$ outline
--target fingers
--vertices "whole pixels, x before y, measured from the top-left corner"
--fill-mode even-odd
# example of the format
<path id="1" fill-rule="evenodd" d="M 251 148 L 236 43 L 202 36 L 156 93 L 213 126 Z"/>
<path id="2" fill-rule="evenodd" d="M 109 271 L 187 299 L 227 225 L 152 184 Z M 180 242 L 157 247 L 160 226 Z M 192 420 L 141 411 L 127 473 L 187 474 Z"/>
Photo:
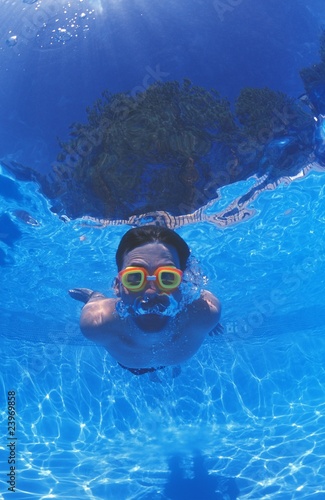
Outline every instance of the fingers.
<path id="1" fill-rule="evenodd" d="M 86 288 L 76 288 L 68 291 L 69 295 L 74 299 L 84 303 L 87 303 L 89 300 L 93 292 L 93 290 Z"/>

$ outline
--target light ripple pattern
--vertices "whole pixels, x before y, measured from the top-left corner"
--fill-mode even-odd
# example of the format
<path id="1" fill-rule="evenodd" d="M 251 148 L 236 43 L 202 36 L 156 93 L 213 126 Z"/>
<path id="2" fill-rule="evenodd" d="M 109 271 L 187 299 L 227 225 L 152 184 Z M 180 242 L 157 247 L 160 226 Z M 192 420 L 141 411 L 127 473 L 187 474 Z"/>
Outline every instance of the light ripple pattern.
<path id="1" fill-rule="evenodd" d="M 17 499 L 63 498 L 68 499 L 151 500 L 171 498 L 171 478 L 177 464 L 187 480 L 194 481 L 200 459 L 220 498 L 259 499 L 324 499 L 325 452 L 324 293 L 324 224 L 323 177 L 315 172 L 301 181 L 263 193 L 254 202 L 255 218 L 221 230 L 206 222 L 182 228 L 178 231 L 188 242 L 209 279 L 207 287 L 219 296 L 223 304 L 223 334 L 206 340 L 197 355 L 181 367 L 181 374 L 173 379 L 171 367 L 156 374 L 137 377 L 119 367 L 106 351 L 83 338 L 79 330 L 80 304 L 68 298 L 67 289 L 76 286 L 85 286 L 111 294 L 111 283 L 115 273 L 114 258 L 117 243 L 128 227 L 86 228 L 78 221 L 64 223 L 53 215 L 33 183 L 17 184 L 24 201 L 2 199 L 2 211 L 11 215 L 17 209 L 27 210 L 41 225 L 32 227 L 14 219 L 23 236 L 11 247 L 1 242 L 1 250 L 15 262 L 2 268 L 1 394 L 5 402 L 8 390 L 15 390 L 17 397 Z M 7 414 L 1 407 L 1 470 L 7 470 Z M 223 190 L 222 199 L 231 201 L 243 188 L 232 186 Z M 0 498 L 8 498 L 6 476 L 2 474 L 0 480 Z"/>

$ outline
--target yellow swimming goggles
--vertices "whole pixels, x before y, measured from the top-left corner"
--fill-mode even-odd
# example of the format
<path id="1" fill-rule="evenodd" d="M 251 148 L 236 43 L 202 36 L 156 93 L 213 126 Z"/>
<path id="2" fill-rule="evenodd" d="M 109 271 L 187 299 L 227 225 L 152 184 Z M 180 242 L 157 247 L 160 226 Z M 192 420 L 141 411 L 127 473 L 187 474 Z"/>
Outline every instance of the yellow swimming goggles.
<path id="1" fill-rule="evenodd" d="M 169 266 L 163 266 L 158 268 L 157 268 L 153 275 L 150 275 L 146 269 L 139 267 L 128 267 L 118 273 L 118 276 L 124 287 L 130 291 L 135 292 L 142 291 L 145 287 L 147 281 L 155 281 L 160 290 L 166 293 L 170 293 L 177 288 L 178 288 L 182 280 L 183 272 L 175 267 Z"/>

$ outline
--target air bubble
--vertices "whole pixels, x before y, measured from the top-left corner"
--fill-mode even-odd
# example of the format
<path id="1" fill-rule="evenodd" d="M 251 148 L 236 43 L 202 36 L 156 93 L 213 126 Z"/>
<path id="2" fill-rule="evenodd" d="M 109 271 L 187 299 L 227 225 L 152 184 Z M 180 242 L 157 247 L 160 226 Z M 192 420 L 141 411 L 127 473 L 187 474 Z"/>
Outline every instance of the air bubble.
<path id="1" fill-rule="evenodd" d="M 58 32 L 55 36 L 57 41 L 64 43 L 68 41 L 72 38 L 72 34 L 64 28 L 58 28 Z"/>
<path id="2" fill-rule="evenodd" d="M 15 46 L 18 42 L 18 37 L 14 35 L 10 37 L 6 40 L 6 44 L 10 47 L 12 47 Z"/>

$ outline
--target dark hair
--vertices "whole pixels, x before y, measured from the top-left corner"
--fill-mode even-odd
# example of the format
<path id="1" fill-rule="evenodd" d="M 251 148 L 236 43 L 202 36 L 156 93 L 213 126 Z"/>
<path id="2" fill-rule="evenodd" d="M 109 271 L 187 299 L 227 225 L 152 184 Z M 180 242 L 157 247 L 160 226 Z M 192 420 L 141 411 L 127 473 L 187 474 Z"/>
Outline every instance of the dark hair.
<path id="1" fill-rule="evenodd" d="M 116 253 L 116 262 L 119 272 L 122 268 L 124 255 L 137 247 L 150 243 L 164 243 L 173 246 L 177 251 L 180 261 L 180 266 L 181 270 L 185 270 L 188 258 L 190 254 L 190 249 L 184 240 L 174 231 L 165 227 L 150 225 L 130 229 L 127 233 L 125 233 L 121 240 Z"/>

